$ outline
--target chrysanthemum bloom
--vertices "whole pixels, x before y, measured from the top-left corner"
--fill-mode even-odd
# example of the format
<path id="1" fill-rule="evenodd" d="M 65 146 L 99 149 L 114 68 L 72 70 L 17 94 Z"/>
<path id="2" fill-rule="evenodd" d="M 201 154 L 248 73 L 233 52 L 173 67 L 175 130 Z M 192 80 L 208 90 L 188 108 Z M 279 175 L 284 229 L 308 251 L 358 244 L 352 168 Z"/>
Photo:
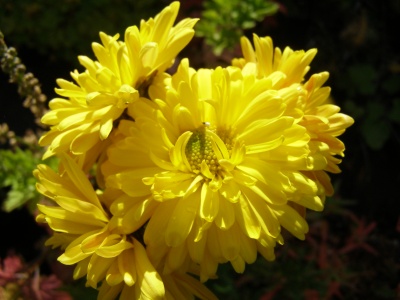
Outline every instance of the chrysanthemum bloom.
<path id="1" fill-rule="evenodd" d="M 118 231 L 119 228 L 114 225 L 110 213 L 113 209 L 110 205 L 113 199 L 106 199 L 102 193 L 96 193 L 91 184 L 77 164 L 68 155 L 61 155 L 62 176 L 58 174 L 45 165 L 40 165 L 34 173 L 38 181 L 37 188 L 42 194 L 54 201 L 53 205 L 38 204 L 40 213 L 37 217 L 38 222 L 47 223 L 55 234 L 45 243 L 54 247 L 61 247 L 65 252 L 57 259 L 62 263 L 68 265 L 76 265 L 73 277 L 77 279 L 86 276 L 87 281 L 86 285 L 95 288 L 101 283 L 98 299 L 116 299 L 120 293 L 119 299 L 123 300 L 140 299 L 182 299 L 179 295 L 186 295 L 185 299 L 189 299 L 195 295 L 203 299 L 213 299 L 214 295 L 196 279 L 187 274 L 179 274 L 162 278 L 150 261 L 144 247 L 135 237 L 126 235 Z M 144 214 L 136 222 L 136 228 L 141 227 L 148 216 Z"/>
<path id="2" fill-rule="evenodd" d="M 37 204 L 40 212 L 36 220 L 41 223 L 47 223 L 54 232 L 53 236 L 45 244 L 65 249 L 63 254 L 59 258 L 60 262 L 67 265 L 77 264 L 74 277 L 78 278 L 87 275 L 88 285 L 95 287 L 103 278 L 111 261 L 123 251 L 134 247 L 124 236 L 108 230 L 109 222 L 109 213 L 104 209 L 105 205 L 101 200 L 101 196 L 95 192 L 91 183 L 76 163 L 68 155 L 62 155 L 61 166 L 64 170 L 62 175 L 57 174 L 50 167 L 40 164 L 34 174 L 37 179 L 37 190 L 48 198 L 53 200 L 53 205 Z"/>
<path id="3" fill-rule="evenodd" d="M 43 157 L 46 158 L 57 153 L 71 151 L 72 154 L 81 156 L 87 153 L 86 157 L 92 161 L 99 155 L 102 150 L 103 143 L 108 137 L 118 119 L 128 116 L 124 113 L 129 106 L 141 97 L 147 97 L 147 89 L 155 76 L 162 73 L 171 66 L 177 54 L 184 48 L 194 35 L 193 27 L 198 19 L 185 19 L 173 26 L 179 10 L 179 2 L 173 2 L 159 13 L 155 18 L 151 18 L 147 21 L 141 20 L 140 28 L 133 26 L 126 29 L 124 42 L 118 40 L 119 35 L 109 36 L 101 32 L 100 37 L 103 45 L 96 43 L 91 44 L 97 59 L 96 62 L 85 56 L 79 56 L 79 62 L 87 69 L 80 74 L 76 69 L 71 75 L 77 84 L 61 79 L 57 80 L 59 87 L 56 91 L 59 95 L 67 98 L 55 98 L 49 102 L 50 111 L 42 119 L 43 123 L 51 126 L 50 131 L 43 135 L 38 143 L 43 146 L 49 146 Z"/>
<path id="4" fill-rule="evenodd" d="M 191 299 L 216 300 L 216 296 L 199 281 L 189 274 L 178 272 L 166 275 L 161 275 L 162 284 L 160 284 L 161 281 L 150 262 L 146 259 L 144 265 L 142 257 L 141 259 L 142 266 L 148 266 L 149 268 L 145 270 L 147 271 L 139 274 L 145 274 L 147 278 L 141 277 L 136 279 L 136 284 L 131 286 L 123 282 L 114 285 L 110 285 L 108 280 L 103 282 L 99 290 L 98 299 L 115 299 L 119 296 L 119 300 L 144 299 L 166 299 L 164 300 Z M 146 252 L 142 245 L 138 242 L 140 245 L 143 257 L 146 257 Z M 117 277 L 122 277 L 120 273 Z"/>
<path id="5" fill-rule="evenodd" d="M 317 49 L 311 49 L 307 51 L 302 50 L 294 51 L 289 47 L 286 47 L 283 52 L 279 47 L 274 48 L 272 40 L 270 37 L 265 37 L 261 38 L 254 34 L 253 33 L 254 49 L 252 46 L 248 38 L 242 37 L 240 41 L 243 55 L 243 58 L 237 58 L 232 60 L 232 65 L 243 69 L 250 64 L 254 64 L 254 72 L 257 78 L 262 78 L 270 76 L 273 72 L 280 72 L 284 74 L 278 86 L 281 88 L 287 87 L 293 84 L 297 84 L 302 82 L 306 73 L 309 71 L 310 67 L 309 65 L 317 53 Z"/>
<path id="6" fill-rule="evenodd" d="M 275 72 L 259 80 L 253 72 L 247 72 L 235 67 L 196 71 L 188 67 L 188 60 L 183 60 L 176 74 L 169 78 L 166 74 L 162 82 L 156 82 L 149 90 L 153 101 L 133 103 L 135 122 L 121 121 L 118 132 L 126 136 L 109 148 L 107 161 L 102 166 L 107 188 L 121 189 L 128 197 L 119 204 L 121 230 L 128 230 L 133 216 L 139 216 L 144 211 L 133 207 L 132 203 L 153 199 L 159 203 L 145 228 L 144 239 L 150 259 L 158 267 L 163 266 L 165 274 L 190 266 L 192 261 L 200 266 L 200 274 L 202 281 L 214 277 L 219 263 L 230 262 L 237 272 L 243 272 L 246 263 L 253 263 L 259 251 L 267 260 L 273 260 L 276 242 L 283 243 L 281 227 L 285 228 L 298 238 L 303 239 L 308 229 L 307 223 L 290 205 L 294 204 L 321 211 L 323 205 L 318 184 L 302 173 L 325 163 L 319 156 L 314 156 L 308 146 L 310 139 L 305 128 L 298 124 L 299 119 L 285 115 L 287 104 L 295 101 L 302 92 L 294 88 L 278 89 L 285 77 L 282 72 Z"/>
<path id="7" fill-rule="evenodd" d="M 270 76 L 274 72 L 281 72 L 285 75 L 281 83 L 281 88 L 296 88 L 300 93 L 298 98 L 291 98 L 295 101 L 286 102 L 287 108 L 285 114 L 300 119 L 299 124 L 305 127 L 310 138 L 309 146 L 314 156 L 321 156 L 325 162 L 311 171 L 303 172 L 322 187 L 322 196 L 334 194 L 329 175 L 325 172 L 340 173 L 338 165 L 344 155 L 345 145 L 337 138 L 355 121 L 350 116 L 340 113 L 340 107 L 330 103 L 330 87 L 323 87 L 329 76 L 328 72 L 314 74 L 304 83 L 304 77 L 310 69 L 309 65 L 317 53 L 317 49 L 294 51 L 287 46 L 282 53 L 280 48 L 274 48 L 271 37 L 261 38 L 253 34 L 254 48 L 246 37 L 242 37 L 241 42 L 243 58 L 233 60 L 231 64 L 255 73 L 258 79 Z"/>

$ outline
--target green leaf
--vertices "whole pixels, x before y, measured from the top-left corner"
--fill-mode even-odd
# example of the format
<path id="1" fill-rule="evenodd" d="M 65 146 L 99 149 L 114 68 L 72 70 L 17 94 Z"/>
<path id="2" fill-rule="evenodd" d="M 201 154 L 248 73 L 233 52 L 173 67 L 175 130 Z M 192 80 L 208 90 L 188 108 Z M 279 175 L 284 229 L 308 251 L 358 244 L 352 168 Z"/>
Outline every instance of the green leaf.
<path id="1" fill-rule="evenodd" d="M 14 150 L 0 150 L 0 159 L 1 163 L 0 168 L 0 189 L 3 189 L 7 191 L 6 196 L 2 204 L 2 209 L 7 212 L 11 212 L 13 210 L 21 207 L 29 201 L 33 201 L 35 203 L 39 200 L 40 196 L 35 187 L 36 181 L 33 175 L 33 171 L 39 163 L 42 163 L 41 158 L 42 154 L 41 152 L 35 153 L 29 150 L 24 150 L 17 148 Z M 46 162 L 52 167 L 58 161 L 55 159 L 50 159 Z M 29 205 L 29 208 L 34 208 L 36 205 Z"/>
<path id="2" fill-rule="evenodd" d="M 364 118 L 361 123 L 361 132 L 366 142 L 371 149 L 377 150 L 381 149 L 390 136 L 391 130 L 390 121 L 387 117 L 387 111 L 385 107 L 382 103 L 369 101 L 366 106 L 366 114 Z"/>
<path id="3" fill-rule="evenodd" d="M 354 85 L 355 89 L 360 93 L 364 95 L 372 95 L 375 91 L 377 87 L 376 81 L 377 77 L 377 72 L 371 65 L 367 64 L 358 64 L 350 67 L 348 72 L 350 79 Z"/>
<path id="4" fill-rule="evenodd" d="M 196 36 L 205 38 L 205 42 L 212 47 L 214 54 L 219 55 L 226 49 L 230 50 L 240 42 L 240 37 L 244 35 L 244 31 L 252 28 L 256 26 L 256 22 L 262 21 L 267 15 L 272 15 L 278 11 L 279 5 L 271 1 L 267 1 L 251 0 L 247 1 L 237 0 L 226 1 L 216 0 L 205 0 L 203 5 L 204 9 L 200 20 L 196 27 Z"/>
<path id="5" fill-rule="evenodd" d="M 390 132 L 391 128 L 390 124 L 388 120 L 382 119 L 376 120 L 374 121 L 366 119 L 361 126 L 361 131 L 363 135 L 366 142 L 371 149 L 376 150 L 380 150 L 384 145 L 390 136 Z"/>
<path id="6" fill-rule="evenodd" d="M 356 120 L 360 119 L 365 113 L 365 108 L 356 104 L 354 101 L 346 101 L 343 106 L 343 109 Z"/>
<path id="7" fill-rule="evenodd" d="M 400 93 L 400 76 L 391 76 L 382 83 L 382 88 L 387 92 L 390 94 Z"/>
<path id="8" fill-rule="evenodd" d="M 15 209 L 25 204 L 29 199 L 26 198 L 24 193 L 18 190 L 12 190 L 8 192 L 7 197 L 4 203 L 3 204 L 3 210 L 7 212 L 10 212 Z"/>
<path id="9" fill-rule="evenodd" d="M 398 98 L 397 98 L 393 100 L 393 106 L 388 115 L 388 118 L 392 121 L 398 123 L 400 123 L 400 99 Z"/>
<path id="10" fill-rule="evenodd" d="M 385 107 L 382 103 L 378 102 L 373 102 L 371 101 L 367 103 L 367 114 L 366 119 L 368 120 L 375 121 L 385 116 L 386 112 L 386 108 Z"/>
<path id="11" fill-rule="evenodd" d="M 255 26 L 255 22 L 253 21 L 246 21 L 242 23 L 242 28 L 245 29 L 249 29 L 254 27 Z"/>

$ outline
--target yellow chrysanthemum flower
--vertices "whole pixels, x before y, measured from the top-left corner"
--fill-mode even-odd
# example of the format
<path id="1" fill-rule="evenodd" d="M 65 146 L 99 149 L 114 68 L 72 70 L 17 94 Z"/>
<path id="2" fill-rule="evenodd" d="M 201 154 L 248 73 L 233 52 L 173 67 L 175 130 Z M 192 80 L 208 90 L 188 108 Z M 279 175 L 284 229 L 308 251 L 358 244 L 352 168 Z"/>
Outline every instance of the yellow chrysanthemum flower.
<path id="1" fill-rule="evenodd" d="M 162 73 L 171 66 L 177 54 L 184 48 L 194 35 L 193 27 L 198 20 L 187 18 L 173 26 L 179 10 L 179 2 L 173 2 L 155 17 L 147 21 L 141 20 L 140 29 L 136 26 L 132 26 L 126 29 L 124 42 L 118 41 L 119 35 L 109 36 L 101 32 L 100 37 L 103 45 L 93 43 L 93 49 L 98 61 L 92 60 L 85 56 L 80 56 L 79 61 L 86 69 L 82 74 L 75 70 L 71 75 L 77 84 L 61 79 L 57 80 L 59 87 L 56 91 L 59 95 L 67 98 L 55 98 L 49 102 L 50 111 L 42 119 L 43 123 L 51 126 L 50 131 L 43 135 L 38 143 L 43 146 L 49 146 L 44 155 L 44 159 L 59 152 L 70 152 L 75 155 L 86 155 L 90 149 L 89 159 L 99 156 L 103 142 L 110 134 L 116 121 L 123 116 L 126 109 L 141 97 L 147 97 L 147 89 L 155 76 Z"/>
<path id="2" fill-rule="evenodd" d="M 299 123 L 306 128 L 311 138 L 309 143 L 312 151 L 317 152 L 324 156 L 327 162 L 326 167 L 322 170 L 317 170 L 310 172 L 310 178 L 313 178 L 322 184 L 325 190 L 326 196 L 331 196 L 334 191 L 329 176 L 326 172 L 335 173 L 340 173 L 341 171 L 338 165 L 341 161 L 340 157 L 344 157 L 345 144 L 337 137 L 345 132 L 346 129 L 354 123 L 354 119 L 347 115 L 339 112 L 341 108 L 329 102 L 330 87 L 321 87 L 327 80 L 329 75 L 326 71 L 322 73 L 312 75 L 308 81 L 304 84 L 304 88 L 307 92 L 307 96 L 304 99 L 304 115 L 302 119 Z"/>
<path id="3" fill-rule="evenodd" d="M 252 46 L 248 38 L 242 37 L 240 41 L 243 55 L 243 58 L 237 58 L 232 60 L 232 65 L 243 69 L 250 66 L 248 64 L 254 64 L 255 68 L 254 72 L 258 78 L 268 77 L 274 72 L 282 72 L 284 75 L 279 85 L 280 88 L 286 87 L 296 83 L 302 82 L 304 76 L 310 69 L 309 64 L 315 56 L 318 50 L 314 49 L 311 49 L 305 52 L 304 50 L 293 51 L 290 47 L 286 47 L 283 52 L 279 47 L 274 49 L 272 39 L 269 37 L 260 38 L 255 34 L 253 34 L 254 48 Z"/>
<path id="4" fill-rule="evenodd" d="M 302 96 L 287 104 L 286 114 L 301 119 L 298 124 L 305 127 L 310 138 L 309 146 L 314 155 L 323 156 L 327 163 L 323 170 L 316 170 L 304 173 L 314 180 L 318 181 L 323 186 L 325 195 L 333 195 L 333 190 L 329 176 L 326 172 L 337 173 L 341 172 L 338 165 L 341 161 L 337 156 L 344 156 L 345 145 L 337 138 L 355 121 L 350 116 L 340 113 L 340 107 L 330 103 L 330 87 L 323 87 L 329 76 L 328 71 L 312 75 L 307 82 L 303 82 L 304 76 L 309 70 L 309 64 L 317 53 L 317 49 L 294 51 L 287 46 L 283 52 L 278 48 L 273 48 L 272 38 L 268 37 L 261 38 L 253 34 L 254 48 L 246 37 L 242 37 L 241 44 L 244 58 L 234 59 L 232 64 L 255 74 L 259 78 L 268 77 L 273 72 L 278 71 L 284 73 L 281 87 L 297 88 L 303 91 Z"/>
<path id="5" fill-rule="evenodd" d="M 49 167 L 41 164 L 34 172 L 37 182 L 36 186 L 38 191 L 48 198 L 54 201 L 53 205 L 37 204 L 40 212 L 36 220 L 41 223 L 47 223 L 55 233 L 45 244 L 65 249 L 63 254 L 59 257 L 59 261 L 68 265 L 78 264 L 75 270 L 74 278 L 78 278 L 87 274 L 88 285 L 95 287 L 104 277 L 104 270 L 100 270 L 123 251 L 134 246 L 122 235 L 113 233 L 108 230 L 109 222 L 109 214 L 104 210 L 100 195 L 95 192 L 91 183 L 76 163 L 68 156 L 64 154 L 61 161 L 62 175 L 57 174 Z"/>
<path id="6" fill-rule="evenodd" d="M 135 238 L 118 231 L 118 227 L 113 225 L 114 220 L 108 216 L 113 208 L 109 206 L 113 199 L 106 199 L 102 193 L 98 194 L 93 189 L 92 185 L 72 158 L 64 154 L 61 159 L 62 175 L 56 173 L 46 165 L 39 165 L 34 174 L 38 180 L 37 185 L 38 191 L 54 201 L 53 205 L 37 204 L 40 212 L 36 220 L 41 223 L 47 223 L 54 232 L 53 236 L 47 240 L 46 245 L 63 248 L 64 252 L 58 259 L 61 263 L 68 265 L 76 265 L 73 276 L 76 279 L 86 276 L 86 285 L 96 289 L 101 282 L 98 299 L 119 299 L 123 300 L 138 299 L 182 299 L 179 295 L 185 295 L 185 299 L 190 299 L 196 296 L 202 299 L 215 299 L 212 293 L 195 278 L 187 274 L 179 274 L 161 277 L 149 259 L 144 246 Z M 143 225 L 148 216 L 144 215 L 137 223 L 137 228 Z M 112 193 L 113 197 L 117 193 Z"/>
<path id="7" fill-rule="evenodd" d="M 86 70 L 70 73 L 76 84 L 59 78 L 57 93 L 64 98 L 55 98 L 50 103 L 50 110 L 41 120 L 52 127 L 40 140 L 40 145 L 48 147 L 43 158 L 55 155 L 60 157 L 59 173 L 42 164 L 34 171 L 38 191 L 53 201 L 49 204 L 39 204 L 38 222 L 47 223 L 55 233 L 45 244 L 64 249 L 59 261 L 68 265 L 75 265 L 74 278 L 86 277 L 87 286 L 100 289 L 98 299 L 215 299 L 214 295 L 200 282 L 216 277 L 218 265 L 229 262 L 239 274 L 260 254 L 268 260 L 275 259 L 274 249 L 277 243 L 283 244 L 282 227 L 300 239 L 304 239 L 309 227 L 304 216 L 306 209 L 322 211 L 326 195 L 334 193 L 328 173 L 339 173 L 340 157 L 344 155 L 344 145 L 338 138 L 353 122 L 352 118 L 340 113 L 340 108 L 328 102 L 330 88 L 323 86 L 329 76 L 326 71 L 304 80 L 317 49 L 294 51 L 288 47 L 283 50 L 273 48 L 272 39 L 254 36 L 254 49 L 247 37 L 240 39 L 244 58 L 233 59 L 231 67 L 194 70 L 186 59 L 182 60 L 176 73 L 171 75 L 166 72 L 178 54 L 194 35 L 193 27 L 198 20 L 186 18 L 173 27 L 179 8 L 179 2 L 173 2 L 155 17 L 127 29 L 123 41 L 119 41 L 119 35 L 109 36 L 100 32 L 102 44 L 92 43 L 97 62 L 80 55 L 79 60 Z M 86 174 L 96 165 L 96 184 L 89 181 Z"/>
<path id="8" fill-rule="evenodd" d="M 237 272 L 243 272 L 246 263 L 254 262 L 259 251 L 267 260 L 273 260 L 276 242 L 283 243 L 281 227 L 285 228 L 298 238 L 303 239 L 308 229 L 306 221 L 291 207 L 291 203 L 316 210 L 323 210 L 323 187 L 302 172 L 325 168 L 326 162 L 323 157 L 312 154 L 308 146 L 310 139 L 305 128 L 298 124 L 298 119 L 285 115 L 287 105 L 301 96 L 304 92 L 296 88 L 278 88 L 286 76 L 281 72 L 274 72 L 263 78 L 235 67 L 212 70 L 202 69 L 197 72 L 189 67 L 187 60 L 183 60 L 176 74 L 159 79 L 149 90 L 153 101 L 139 101 L 132 104 L 135 122 L 121 121 L 118 133 L 125 136 L 109 148 L 107 160 L 102 167 L 108 189 L 121 189 L 128 197 L 118 205 L 122 211 L 132 203 L 151 197 L 159 203 L 145 228 L 144 239 L 150 259 L 158 268 L 163 267 L 166 274 L 188 266 L 193 262 L 200 266 L 200 276 L 203 281 L 215 276 L 219 263 L 230 262 Z M 127 229 L 132 215 L 141 215 L 143 210 L 135 209 L 120 214 L 121 231 Z"/>
<path id="9" fill-rule="evenodd" d="M 156 294 L 157 288 L 157 280 L 150 278 L 151 273 L 149 269 L 144 273 L 149 278 L 138 278 L 137 282 L 138 283 L 132 286 L 122 283 L 112 286 L 105 280 L 99 290 L 99 294 L 98 299 L 115 299 L 119 296 L 119 300 L 144 299 L 155 299 L 176 300 L 180 299 L 185 300 L 197 299 L 210 300 L 217 300 L 216 296 L 201 283 L 191 275 L 179 272 L 161 276 L 162 281 L 166 292 L 162 294 Z M 142 249 L 144 256 L 146 252 Z"/>

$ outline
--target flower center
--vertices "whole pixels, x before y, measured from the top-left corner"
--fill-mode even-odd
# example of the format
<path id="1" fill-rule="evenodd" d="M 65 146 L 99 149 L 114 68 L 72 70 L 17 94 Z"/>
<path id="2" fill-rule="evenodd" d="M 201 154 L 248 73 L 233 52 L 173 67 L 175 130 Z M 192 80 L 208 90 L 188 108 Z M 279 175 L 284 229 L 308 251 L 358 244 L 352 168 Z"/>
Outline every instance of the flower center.
<path id="1" fill-rule="evenodd" d="M 199 173 L 201 169 L 201 164 L 204 160 L 208 166 L 210 171 L 215 174 L 221 167 L 219 165 L 218 160 L 213 150 L 211 137 L 207 133 L 206 127 L 202 127 L 193 132 L 192 136 L 190 137 L 185 149 L 185 154 L 191 168 L 194 173 Z"/>
<path id="2" fill-rule="evenodd" d="M 215 133 L 218 137 L 225 145 L 226 149 L 230 156 L 232 150 L 233 140 L 233 135 L 231 130 L 221 129 L 222 128 L 214 129 L 210 129 L 208 124 L 204 124 L 206 125 L 197 129 L 193 132 L 186 145 L 185 152 L 186 157 L 192 171 L 197 174 L 201 171 L 201 167 L 203 160 L 212 174 L 216 174 L 220 170 L 222 170 L 222 168 L 218 161 L 217 155 L 214 153 L 213 144 L 213 139 L 211 131 Z"/>

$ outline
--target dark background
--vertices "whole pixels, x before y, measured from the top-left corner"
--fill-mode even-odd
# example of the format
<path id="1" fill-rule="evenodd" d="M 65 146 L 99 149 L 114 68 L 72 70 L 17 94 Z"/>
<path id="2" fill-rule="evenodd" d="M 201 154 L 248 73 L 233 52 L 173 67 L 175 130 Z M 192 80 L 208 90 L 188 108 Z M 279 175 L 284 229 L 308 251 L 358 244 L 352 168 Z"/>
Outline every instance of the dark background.
<path id="1" fill-rule="evenodd" d="M 327 211 L 319 214 L 329 222 L 332 236 L 345 241 L 352 231 L 353 219 L 336 215 L 331 208 L 340 207 L 347 215 L 352 214 L 367 224 L 377 224 L 368 237 L 368 242 L 378 250 L 378 256 L 357 252 L 348 259 L 359 265 L 354 269 L 360 273 L 361 264 L 372 273 L 359 282 L 355 291 L 343 284 L 342 299 L 368 299 L 372 285 L 381 290 L 400 290 L 398 269 L 400 261 L 399 242 L 400 224 L 399 203 L 400 171 L 400 48 L 398 44 L 400 25 L 400 1 L 357 1 L 336 0 L 318 1 L 277 1 L 281 8 L 276 15 L 267 18 L 251 30 L 245 32 L 250 38 L 253 31 L 260 36 L 271 35 L 275 45 L 283 48 L 289 45 L 293 50 L 318 48 L 318 53 L 312 64 L 308 75 L 323 71 L 329 71 L 330 77 L 327 83 L 332 89 L 331 95 L 335 103 L 341 107 L 343 112 L 352 116 L 356 121 L 340 139 L 346 144 L 345 157 L 341 165 L 342 173 L 331 176 L 336 193 L 328 203 Z M 76 55 L 86 55 L 94 59 L 90 46 L 91 41 L 99 41 L 98 32 L 103 31 L 111 35 L 119 32 L 122 38 L 126 27 L 153 16 L 170 1 L 44 1 L 0 1 L 0 29 L 4 34 L 7 45 L 17 48 L 19 56 L 28 69 L 40 80 L 42 89 L 49 99 L 54 98 L 55 79 L 60 78 L 70 80 L 69 72 L 77 68 L 81 71 Z M 0 257 L 4 257 L 11 248 L 25 256 L 27 260 L 33 259 L 40 248 L 35 246 L 47 232 L 36 225 L 29 212 L 21 209 L 8 214 L 0 213 L 1 242 L 0 247 Z M 7 75 L 0 72 L 0 123 L 7 122 L 16 135 L 23 135 L 27 128 L 35 128 L 31 112 L 21 106 L 23 99 L 18 95 L 15 84 L 9 84 Z M 195 37 L 179 57 L 189 57 L 193 67 L 212 67 L 216 65 L 227 65 L 232 57 L 240 55 L 237 49 L 225 51 L 220 57 L 213 57 L 203 39 Z M 180 18 L 187 16 L 200 16 L 202 7 L 200 1 L 182 1 Z M 394 299 L 395 293 L 383 292 L 374 299 Z M 390 265 L 395 269 L 387 272 L 378 268 L 380 263 Z M 219 289 L 221 296 L 230 293 Z M 255 286 L 244 284 L 249 289 Z"/>

